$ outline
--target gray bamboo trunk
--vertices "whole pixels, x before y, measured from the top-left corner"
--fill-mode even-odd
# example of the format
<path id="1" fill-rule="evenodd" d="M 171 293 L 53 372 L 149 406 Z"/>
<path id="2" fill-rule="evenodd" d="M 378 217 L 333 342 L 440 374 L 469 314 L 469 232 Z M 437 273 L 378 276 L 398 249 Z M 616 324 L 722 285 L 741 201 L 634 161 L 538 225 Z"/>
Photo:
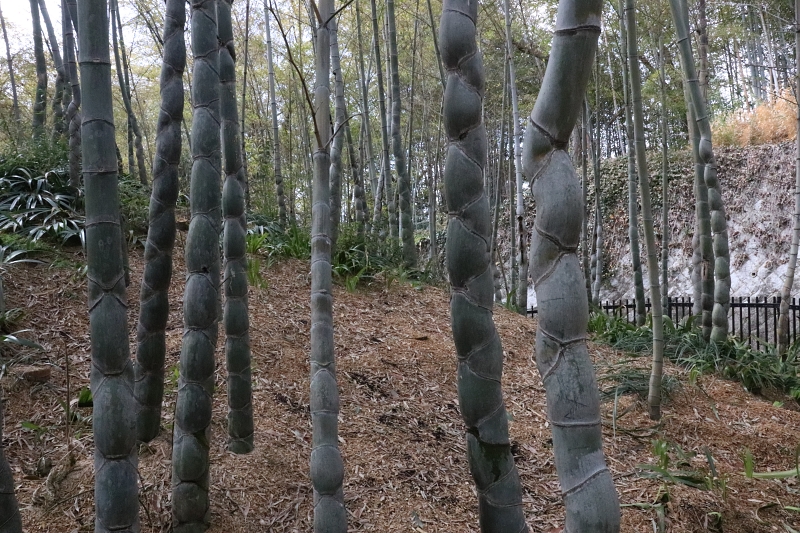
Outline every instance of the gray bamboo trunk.
<path id="1" fill-rule="evenodd" d="M 451 286 L 451 323 L 458 360 L 458 391 L 462 415 L 467 428 L 466 439 L 468 460 L 478 493 L 481 532 L 518 533 L 527 531 L 522 505 L 522 489 L 511 451 L 508 433 L 508 417 L 503 400 L 501 383 L 503 360 L 502 346 L 492 318 L 493 296 L 493 275 L 490 267 L 491 251 L 489 244 L 491 228 L 489 203 L 483 185 L 487 146 L 486 129 L 481 115 L 485 84 L 482 57 L 476 43 L 478 4 L 477 0 L 445 0 L 440 25 L 440 38 L 444 66 L 448 72 L 444 101 L 444 123 L 448 144 L 445 172 L 445 196 L 450 218 L 447 231 L 447 264 Z"/>
<path id="2" fill-rule="evenodd" d="M 46 105 L 47 75 L 41 24 L 38 4 L 38 0 L 30 0 L 30 4 L 32 19 L 34 51 L 36 78 L 36 86 L 33 107 L 33 118 L 32 125 L 34 138 L 39 139 L 43 134 L 46 121 Z"/>
<path id="3" fill-rule="evenodd" d="M 397 236 L 397 218 L 393 196 L 393 190 L 391 182 L 391 174 L 389 156 L 389 134 L 383 75 L 383 70 L 381 58 L 377 13 L 376 0 L 370 0 L 371 7 L 374 49 L 381 121 L 382 163 L 379 189 L 381 185 L 388 208 L 389 222 L 389 233 L 392 238 Z M 373 225 L 373 231 L 377 230 L 380 224 L 381 202 L 376 200 L 374 208 Z"/>
<path id="4" fill-rule="evenodd" d="M 181 133 L 184 105 L 183 74 L 186 64 L 186 49 L 183 29 L 186 17 L 184 0 L 169 0 L 166 5 L 163 35 L 163 58 L 160 81 L 161 105 L 157 124 L 156 153 L 153 165 L 153 185 L 149 206 L 149 224 L 144 256 L 145 264 L 140 293 L 140 311 L 137 329 L 137 347 L 135 369 L 135 396 L 138 403 L 137 438 L 146 443 L 157 436 L 159 431 L 164 385 L 164 364 L 166 348 L 165 330 L 169 313 L 168 291 L 172 274 L 172 253 L 176 236 L 175 209 L 179 191 L 179 167 L 182 148 Z"/>
<path id="5" fill-rule="evenodd" d="M 62 0 L 62 23 L 65 37 L 64 44 L 64 57 L 67 65 L 71 87 L 72 98 L 67 108 L 67 117 L 69 140 L 68 158 L 69 162 L 69 183 L 72 188 L 79 188 L 81 181 L 81 125 L 82 119 L 80 111 L 81 101 L 81 92 L 75 55 L 75 45 L 73 29 L 77 27 L 77 7 L 74 0 Z"/>
<path id="6" fill-rule="evenodd" d="M 374 161 L 374 148 L 370 121 L 369 106 L 366 72 L 364 62 L 362 29 L 360 9 L 360 2 L 356 0 L 356 15 L 358 35 L 359 81 L 361 96 L 362 129 L 367 137 L 365 139 L 371 188 L 375 204 L 380 208 L 380 202 L 378 199 L 378 179 Z"/>
<path id="7" fill-rule="evenodd" d="M 0 392 L 0 533 L 22 533 L 22 523 L 17 502 L 14 491 L 14 480 L 12 471 L 4 453 L 2 444 L 4 423 L 2 390 Z"/>
<path id="8" fill-rule="evenodd" d="M 399 211 L 399 232 L 402 246 L 403 262 L 406 267 L 415 267 L 417 262 L 417 253 L 414 238 L 414 227 L 412 218 L 411 197 L 411 181 L 402 140 L 400 114 L 401 116 L 401 103 L 395 15 L 395 5 L 394 0 L 387 0 L 386 5 L 388 24 L 388 41 L 390 52 L 391 87 L 392 97 L 392 118 L 391 129 L 392 143 L 398 187 Z"/>
<path id="9" fill-rule="evenodd" d="M 700 133 L 699 148 L 700 158 L 704 165 L 704 182 L 708 189 L 708 201 L 710 213 L 714 256 L 714 274 L 715 278 L 711 341 L 720 342 L 727 338 L 728 326 L 728 313 L 730 302 L 730 260 L 726 218 L 713 150 L 710 124 L 706 107 L 697 78 L 690 42 L 688 36 L 688 9 L 682 0 L 670 0 L 673 20 L 676 28 L 684 77 L 688 83 L 696 121 Z"/>
<path id="10" fill-rule="evenodd" d="M 269 22 L 269 15 L 268 0 L 265 0 L 265 28 L 266 36 L 270 101 L 271 117 L 273 133 L 273 170 L 275 177 L 276 194 L 278 203 L 279 221 L 281 227 L 285 228 L 287 222 L 286 203 L 281 165 L 280 148 L 280 140 L 277 115 L 277 105 L 272 44 L 270 27 Z"/>
<path id="11" fill-rule="evenodd" d="M 661 295 L 664 312 L 669 317 L 669 306 L 668 287 L 670 230 L 669 225 L 669 183 L 668 174 L 669 170 L 668 159 L 668 135 L 666 93 L 665 60 L 665 52 L 662 35 L 659 40 L 659 79 L 661 103 L 662 159 L 662 229 L 661 280 Z"/>
<path id="12" fill-rule="evenodd" d="M 39 8 L 43 19 L 50 43 L 50 47 L 54 64 L 57 72 L 57 76 L 55 82 L 55 90 L 51 107 L 54 119 L 53 130 L 53 141 L 60 140 L 63 135 L 65 130 L 64 115 L 64 109 L 62 105 L 62 101 L 64 92 L 68 83 L 66 71 L 54 29 L 44 0 L 38 0 L 39 4 Z"/>
<path id="13" fill-rule="evenodd" d="M 780 293 L 781 298 L 778 328 L 778 341 L 777 345 L 778 354 L 783 357 L 788 347 L 788 338 L 789 326 L 788 315 L 791 292 L 794 282 L 800 238 L 800 104 L 798 104 L 797 112 L 796 163 L 795 200 L 795 207 L 793 216 L 794 220 L 788 264 L 783 286 Z M 796 59 L 795 94 L 800 94 L 800 55 L 800 0 L 795 0 L 795 41 Z"/>
<path id="14" fill-rule="evenodd" d="M 123 103 L 128 117 L 129 129 L 129 147 L 131 146 L 130 139 L 130 133 L 133 132 L 139 180 L 142 185 L 148 185 L 148 181 L 146 167 L 144 161 L 144 154 L 142 142 L 142 134 L 132 107 L 130 87 L 127 75 L 127 60 L 121 62 L 120 55 L 120 48 L 123 48 L 122 52 L 124 56 L 124 46 L 121 41 L 122 37 L 122 26 L 117 24 L 118 20 L 118 0 L 111 0 L 112 12 L 112 36 L 116 67 Z M 133 166 L 131 158 L 129 156 L 129 162 L 132 169 Z M 117 36 L 119 30 L 119 43 Z"/>
<path id="15" fill-rule="evenodd" d="M 315 108 L 314 123 L 316 144 L 313 154 L 313 202 L 311 240 L 311 298 L 310 407 L 312 426 L 312 447 L 310 463 L 310 476 L 313 488 L 314 506 L 314 533 L 345 533 L 347 529 L 347 514 L 344 504 L 343 486 L 344 468 L 338 442 L 339 396 L 336 375 L 334 344 L 330 224 L 330 123 L 330 25 L 334 11 L 333 0 L 322 0 L 319 4 L 314 102 Z"/>
<path id="16" fill-rule="evenodd" d="M 88 298 L 92 362 L 91 369 L 91 387 L 95 405 L 93 415 L 95 490 L 95 532 L 139 531 L 139 518 L 135 404 L 133 394 L 134 374 L 129 352 L 126 295 L 121 249 L 123 238 L 121 233 L 111 85 L 111 68 L 108 37 L 108 14 L 106 0 L 81 0 L 78 16 L 81 81 L 83 93 L 86 97 L 82 126 L 84 175 L 86 206 L 86 240 L 88 271 Z"/>
<path id="17" fill-rule="evenodd" d="M 524 222 L 523 176 L 520 151 L 522 135 L 520 123 L 519 101 L 516 84 L 516 73 L 513 55 L 513 47 L 512 42 L 510 4 L 509 0 L 505 0 L 504 6 L 505 18 L 506 55 L 509 73 L 509 83 L 511 94 L 511 100 L 513 120 L 513 133 L 512 142 L 515 168 L 516 200 L 515 206 L 516 220 L 516 246 L 518 255 L 517 264 L 518 271 L 517 275 L 516 300 L 517 311 L 524 315 L 527 310 L 528 270 L 527 255 L 525 250 L 526 246 L 526 234 Z"/>
<path id="18" fill-rule="evenodd" d="M 250 211 L 251 205 L 250 186 L 249 182 L 247 158 L 246 143 L 245 144 L 246 130 L 245 126 L 246 120 L 246 101 L 249 60 L 250 13 L 250 0 L 246 0 L 245 15 L 244 57 L 240 120 L 241 146 L 241 151 L 243 162 L 243 168 L 245 183 L 245 201 L 246 211 Z M 268 20 L 265 14 L 265 21 L 269 21 Z"/>
<path id="19" fill-rule="evenodd" d="M 647 167 L 643 112 L 636 21 L 634 0 L 626 0 L 626 19 L 628 43 L 627 50 L 630 69 L 630 80 L 634 117 L 635 146 L 642 212 L 642 219 L 646 245 L 652 319 L 653 347 L 653 359 L 649 387 L 648 402 L 650 419 L 659 420 L 661 416 L 661 388 L 663 368 L 664 336 L 663 313 L 659 280 L 659 268 L 658 253 L 655 241 L 654 223 L 650 195 L 650 181 Z"/>
<path id="20" fill-rule="evenodd" d="M 367 219 L 367 206 L 362 167 L 356 155 L 350 126 L 347 122 L 344 129 L 348 151 L 348 157 L 353 178 L 353 197 L 355 201 L 355 211 L 358 234 L 363 236 Z M 345 109 L 345 116 L 347 116 L 346 107 Z"/>
<path id="21" fill-rule="evenodd" d="M 600 164 L 600 123 L 599 116 L 600 104 L 599 91 L 596 92 L 596 104 L 595 135 L 592 139 L 591 145 L 593 162 L 595 205 L 595 233 L 593 266 L 594 270 L 592 292 L 592 304 L 597 307 L 601 306 L 600 293 L 602 281 L 604 237 L 603 232 L 603 216 L 601 198 L 601 184 L 600 179 L 601 175 Z M 596 71 L 596 75 L 595 79 L 599 82 L 599 60 L 595 62 Z"/>
<path id="22" fill-rule="evenodd" d="M 537 363 L 546 391 L 548 419 L 552 427 L 555 462 L 566 509 L 565 531 L 602 533 L 620 531 L 620 508 L 612 478 L 603 456 L 599 396 L 595 375 L 586 345 L 588 302 L 577 252 L 584 209 L 582 203 L 580 185 L 567 149 L 570 135 L 580 112 L 600 32 L 602 0 L 564 0 L 559 5 L 552 46 L 542 85 L 526 130 L 523 152 L 523 166 L 530 180 L 537 209 L 531 246 L 530 270 L 536 292 L 539 318 L 535 350 Z"/>
<path id="23" fill-rule="evenodd" d="M 14 117 L 16 121 L 20 120 L 19 106 L 16 82 L 13 65 L 13 62 L 10 50 L 9 42 L 4 18 L 0 10 L 0 25 L 1 25 L 6 48 L 7 61 L 12 92 L 12 102 Z"/>
<path id="24" fill-rule="evenodd" d="M 221 182 L 219 46 L 217 24 L 216 0 L 200 0 L 192 3 L 191 36 L 193 57 L 192 102 L 193 110 L 191 151 L 193 158 L 190 189 L 191 216 L 185 251 L 187 275 L 184 296 L 184 334 L 180 357 L 180 374 L 175 411 L 172 462 L 172 510 L 173 528 L 176 533 L 204 531 L 210 521 L 209 491 L 209 458 L 211 410 L 214 381 L 214 356 L 218 333 L 220 273 L 219 237 L 221 230 Z"/>
<path id="25" fill-rule="evenodd" d="M 589 184 L 588 177 L 588 136 L 587 132 L 588 126 L 588 104 L 585 98 L 582 104 L 580 132 L 580 143 L 582 174 L 582 197 L 584 208 L 582 220 L 581 237 L 581 251 L 584 274 L 584 279 L 587 297 L 587 301 L 591 302 L 592 289 L 590 259 L 590 248 L 592 247 L 589 228 L 589 218 L 588 191 Z"/>
<path id="26" fill-rule="evenodd" d="M 625 122 L 627 143 L 628 175 L 628 214 L 629 218 L 628 233 L 631 251 L 635 304 L 635 313 L 637 327 L 645 324 L 645 301 L 639 242 L 637 189 L 636 174 L 636 156 L 634 146 L 634 130 L 632 114 L 629 81 L 629 67 L 626 52 L 621 53 L 623 61 L 622 76 L 623 80 L 623 96 L 625 108 Z M 625 0 L 620 0 L 620 31 L 623 51 L 627 48 L 627 34 L 624 21 Z"/>
<path id="27" fill-rule="evenodd" d="M 339 56 L 338 37 L 338 25 L 335 17 L 329 22 L 330 32 L 330 45 L 331 67 L 334 79 L 334 106 L 335 110 L 333 138 L 330 150 L 331 163 L 330 172 L 330 202 L 331 218 L 330 233 L 332 254 L 335 254 L 338 239 L 341 214 L 342 188 L 343 174 L 342 154 L 345 137 L 344 130 L 347 117 L 346 112 L 344 94 L 344 85 Z"/>
<path id="28" fill-rule="evenodd" d="M 253 417 L 250 350 L 246 240 L 247 226 L 245 210 L 245 194 L 246 184 L 241 149 L 236 82 L 234 38 L 231 18 L 232 0 L 218 0 L 218 19 L 219 37 L 222 44 L 219 55 L 221 140 L 223 146 L 224 180 L 222 196 L 224 269 L 223 286 L 225 298 L 223 316 L 226 339 L 225 349 L 227 370 L 228 420 L 228 449 L 237 454 L 248 453 L 253 450 Z"/>

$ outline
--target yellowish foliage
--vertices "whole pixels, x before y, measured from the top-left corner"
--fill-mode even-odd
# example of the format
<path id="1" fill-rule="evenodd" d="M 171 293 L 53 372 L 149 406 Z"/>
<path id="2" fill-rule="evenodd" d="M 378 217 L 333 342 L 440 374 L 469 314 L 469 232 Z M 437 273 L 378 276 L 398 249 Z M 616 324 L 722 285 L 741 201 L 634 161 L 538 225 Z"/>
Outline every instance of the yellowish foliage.
<path id="1" fill-rule="evenodd" d="M 793 139 L 797 133 L 797 104 L 794 95 L 789 91 L 785 91 L 780 97 L 771 102 L 764 102 L 757 105 L 752 111 L 740 110 L 718 117 L 712 123 L 712 132 L 714 144 L 718 146 L 746 146 L 780 142 Z"/>

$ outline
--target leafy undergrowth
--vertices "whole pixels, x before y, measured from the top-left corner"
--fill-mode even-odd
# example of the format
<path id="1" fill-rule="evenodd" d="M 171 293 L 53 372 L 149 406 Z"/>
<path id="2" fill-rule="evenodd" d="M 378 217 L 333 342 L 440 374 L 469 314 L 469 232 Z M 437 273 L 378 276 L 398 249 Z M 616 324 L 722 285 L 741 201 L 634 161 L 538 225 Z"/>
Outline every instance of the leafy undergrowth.
<path id="1" fill-rule="evenodd" d="M 340 440 L 346 466 L 345 495 L 350 531 L 403 531 L 457 533 L 478 531 L 477 506 L 466 458 L 456 390 L 455 355 L 450 335 L 448 293 L 441 289 L 378 274 L 349 291 L 342 284 L 334 287 L 337 366 L 341 397 Z M 665 530 L 678 533 L 707 531 L 758 532 L 800 529 L 800 515 L 791 504 L 800 500 L 798 478 L 751 479 L 744 476 L 746 456 L 755 472 L 785 471 L 794 467 L 800 414 L 747 393 L 739 383 L 666 365 L 674 385 L 659 425 L 648 420 L 646 405 L 634 394 L 616 394 L 603 404 L 605 450 L 623 505 L 623 533 Z M 84 273 L 78 269 L 22 264 L 8 266 L 6 290 L 10 307 L 26 309 L 15 327 L 32 329 L 31 336 L 44 350 L 7 346 L 1 354 L 8 371 L 0 382 L 6 399 L 5 440 L 28 532 L 92 531 L 93 521 L 91 408 L 78 406 L 89 377 L 89 348 Z M 258 269 L 266 284 L 250 291 L 256 449 L 249 457 L 226 452 L 224 337 L 220 335 L 212 429 L 211 532 L 310 532 L 313 500 L 307 475 L 311 433 L 308 405 L 309 295 L 308 261 L 278 259 Z M 498 308 L 494 314 L 506 353 L 505 390 L 514 453 L 523 483 L 525 512 L 532 532 L 559 531 L 564 512 L 553 462 L 551 437 L 544 404 L 544 391 L 532 358 L 536 321 Z M 178 248 L 170 297 L 171 311 L 167 334 L 167 377 L 162 435 L 140 449 L 142 531 L 168 531 L 170 518 L 170 443 L 182 326 L 183 254 Z M 626 368 L 646 372 L 649 363 L 598 343 L 588 345 L 604 386 L 612 382 L 604 377 Z M 50 367 L 52 377 L 43 384 L 21 378 L 25 367 Z M 133 346 L 138 286 L 130 287 L 130 339 Z M 142 261 L 140 251 L 130 254 L 134 280 L 141 278 Z M 66 401 L 72 406 L 69 426 L 65 425 Z M 74 463 L 67 458 L 68 443 L 73 449 Z"/>

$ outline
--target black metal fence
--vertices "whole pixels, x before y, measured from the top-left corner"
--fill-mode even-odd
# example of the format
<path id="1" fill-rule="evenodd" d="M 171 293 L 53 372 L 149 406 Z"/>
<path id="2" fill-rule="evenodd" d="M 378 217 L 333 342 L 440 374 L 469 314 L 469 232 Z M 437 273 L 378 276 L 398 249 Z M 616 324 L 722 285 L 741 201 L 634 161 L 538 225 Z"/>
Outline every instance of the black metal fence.
<path id="1" fill-rule="evenodd" d="M 730 334 L 742 340 L 747 340 L 752 348 L 759 349 L 766 343 L 773 345 L 777 344 L 777 329 L 781 297 L 732 297 L 728 317 Z M 624 318 L 631 323 L 635 323 L 635 301 L 629 298 L 603 302 L 601 307 L 607 313 Z M 687 297 L 670 297 L 667 304 L 668 315 L 673 322 L 677 323 L 692 314 L 693 301 Z M 800 305 L 797 298 L 793 298 L 789 307 L 789 344 L 795 343 L 800 325 Z M 537 308 L 528 309 L 528 315 L 537 315 Z M 646 312 L 650 311 L 650 301 L 646 300 Z"/>

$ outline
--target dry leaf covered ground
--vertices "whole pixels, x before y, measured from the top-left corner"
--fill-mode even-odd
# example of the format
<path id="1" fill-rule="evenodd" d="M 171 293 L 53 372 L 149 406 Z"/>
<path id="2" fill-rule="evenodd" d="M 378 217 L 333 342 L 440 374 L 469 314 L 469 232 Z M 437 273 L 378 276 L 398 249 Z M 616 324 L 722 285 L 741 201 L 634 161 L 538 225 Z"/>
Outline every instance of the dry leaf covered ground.
<path id="1" fill-rule="evenodd" d="M 353 293 L 335 288 L 336 345 L 341 396 L 340 442 L 346 465 L 345 495 L 351 531 L 477 532 L 477 505 L 466 461 L 455 381 L 455 355 L 450 335 L 448 297 L 445 290 L 380 280 Z M 741 454 L 750 449 L 758 471 L 792 469 L 800 436 L 800 413 L 788 401 L 783 408 L 749 394 L 738 384 L 703 375 L 692 383 L 681 369 L 667 367 L 683 383 L 665 406 L 663 422 L 655 427 L 647 417 L 645 404 L 630 395 L 604 404 L 605 448 L 623 505 L 623 532 L 654 532 L 660 523 L 669 532 L 723 531 L 741 533 L 800 529 L 800 513 L 785 507 L 800 507 L 799 479 L 757 480 L 744 478 Z M 14 476 L 27 532 L 93 531 L 91 408 L 76 408 L 77 414 L 66 428 L 63 401 L 76 398 L 89 377 L 88 325 L 83 274 L 77 267 L 11 266 L 4 275 L 9 306 L 26 309 L 20 326 L 46 350 L 4 348 L 2 355 L 8 371 L 1 382 L 6 404 L 4 443 Z M 214 532 L 303 532 L 311 530 L 312 499 L 307 469 L 311 434 L 308 407 L 309 292 L 308 263 L 287 259 L 262 270 L 267 288 L 250 290 L 256 451 L 240 457 L 226 452 L 225 368 L 221 349 L 218 358 L 212 446 L 212 528 Z M 513 448 L 523 482 L 525 511 L 532 532 L 559 532 L 564 513 L 554 466 L 542 385 L 532 357 L 536 322 L 498 308 L 495 315 L 506 354 L 504 389 L 510 416 Z M 162 435 L 140 450 L 142 531 L 151 532 L 169 530 L 171 427 L 182 326 L 183 263 L 177 252 L 168 335 L 167 383 Z M 668 468 L 690 470 L 709 479 L 712 490 L 699 490 L 680 483 L 644 478 L 638 464 L 659 462 L 651 444 L 657 439 L 679 447 L 686 454 L 684 466 L 673 446 Z M 647 360 L 626 361 L 624 354 L 590 343 L 600 375 L 631 364 L 647 369 Z M 51 367 L 51 379 L 40 384 L 20 377 L 25 366 Z M 131 346 L 138 311 L 136 282 L 130 287 Z M 134 281 L 141 278 L 141 252 L 131 254 Z M 717 473 L 713 477 L 706 449 Z M 68 460 L 68 442 L 75 462 Z"/>

